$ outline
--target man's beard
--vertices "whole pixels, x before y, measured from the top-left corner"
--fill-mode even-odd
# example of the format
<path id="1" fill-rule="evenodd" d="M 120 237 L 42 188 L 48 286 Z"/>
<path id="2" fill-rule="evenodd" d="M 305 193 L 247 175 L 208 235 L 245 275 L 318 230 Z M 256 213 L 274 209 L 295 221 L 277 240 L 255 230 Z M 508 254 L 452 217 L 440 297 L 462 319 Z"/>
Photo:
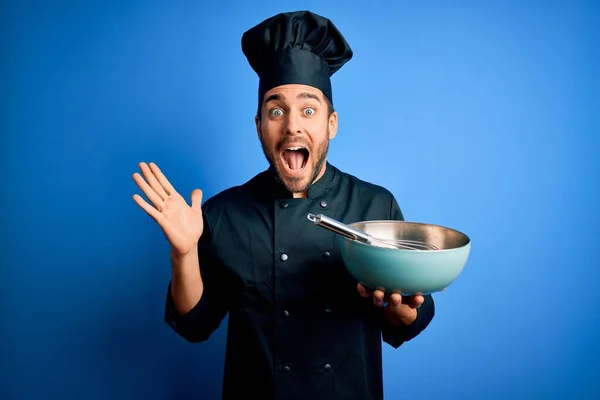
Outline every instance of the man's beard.
<path id="1" fill-rule="evenodd" d="M 260 143 L 264 154 L 271 167 L 275 172 L 277 180 L 285 186 L 286 190 L 292 193 L 299 193 L 307 191 L 310 186 L 314 183 L 320 173 L 322 168 L 325 163 L 329 145 L 329 139 L 326 139 L 319 144 L 316 150 L 316 160 L 317 160 L 309 180 L 303 187 L 297 187 L 305 177 L 290 177 L 284 178 L 284 175 L 280 169 L 280 165 L 277 161 L 282 144 L 280 141 L 274 149 L 270 149 L 266 148 L 264 142 L 261 137 Z M 313 151 L 309 152 L 309 157 L 314 156 Z M 313 167 L 308 164 L 311 160 L 307 160 L 307 167 Z M 329 138 L 329 128 L 326 132 Z"/>

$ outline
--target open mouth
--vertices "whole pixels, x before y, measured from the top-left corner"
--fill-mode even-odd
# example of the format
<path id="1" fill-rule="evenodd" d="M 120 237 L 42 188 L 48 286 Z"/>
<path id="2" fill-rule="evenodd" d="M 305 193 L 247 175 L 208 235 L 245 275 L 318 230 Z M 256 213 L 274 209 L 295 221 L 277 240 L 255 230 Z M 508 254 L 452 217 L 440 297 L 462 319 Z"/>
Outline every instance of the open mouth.
<path id="1" fill-rule="evenodd" d="M 302 171 L 305 167 L 307 163 L 309 155 L 309 150 L 301 146 L 295 146 L 293 147 L 287 147 L 283 149 L 282 156 L 283 164 L 291 171 L 295 172 Z"/>

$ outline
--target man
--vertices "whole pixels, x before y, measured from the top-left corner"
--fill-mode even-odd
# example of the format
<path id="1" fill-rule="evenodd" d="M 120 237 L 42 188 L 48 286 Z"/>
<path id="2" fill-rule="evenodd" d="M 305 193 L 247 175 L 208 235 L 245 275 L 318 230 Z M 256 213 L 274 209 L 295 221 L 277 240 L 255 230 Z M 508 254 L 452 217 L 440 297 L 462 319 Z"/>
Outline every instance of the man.
<path id="1" fill-rule="evenodd" d="M 202 193 L 199 188 L 192 192 L 190 208 L 155 164 L 140 164 L 143 176 L 134 173 L 134 179 L 153 205 L 135 194 L 134 199 L 162 228 L 171 246 L 172 278 L 167 293 L 165 320 L 179 334 L 190 342 L 206 341 L 229 313 L 223 398 L 242 398 L 242 394 L 263 399 L 378 399 L 383 398 L 381 340 L 396 348 L 424 330 L 434 316 L 434 303 L 430 295 L 405 298 L 396 293 L 385 299 L 382 291 L 370 292 L 347 273 L 335 244 L 335 234 L 315 225 L 306 218 L 309 213 L 322 213 L 344 222 L 379 219 L 404 219 L 394 196 L 386 189 L 363 181 L 334 167 L 326 159 L 329 142 L 337 134 L 338 116 L 334 109 L 330 77 L 352 57 L 352 50 L 330 20 L 308 12 L 277 14 L 246 32 L 242 39 L 242 50 L 259 77 L 258 111 L 255 122 L 257 134 L 270 167 L 242 185 L 227 189 L 202 204 Z"/>

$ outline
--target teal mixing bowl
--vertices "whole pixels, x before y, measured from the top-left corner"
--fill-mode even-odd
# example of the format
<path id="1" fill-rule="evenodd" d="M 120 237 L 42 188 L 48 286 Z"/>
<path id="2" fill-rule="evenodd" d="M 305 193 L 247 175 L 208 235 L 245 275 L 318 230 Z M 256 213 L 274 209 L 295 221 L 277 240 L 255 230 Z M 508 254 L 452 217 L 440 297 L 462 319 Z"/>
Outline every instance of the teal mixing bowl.
<path id="1" fill-rule="evenodd" d="M 453 283 L 463 271 L 470 252 L 471 242 L 468 236 L 454 229 L 430 224 L 400 221 L 384 221 L 365 221 L 348 224 L 352 228 L 365 232 L 378 239 L 391 240 L 413 240 L 426 242 L 436 246 L 436 250 L 391 249 L 363 243 L 336 234 L 341 256 L 347 269 L 353 277 L 371 289 L 380 289 L 386 292 L 397 292 L 404 295 L 427 294 L 441 291 Z"/>

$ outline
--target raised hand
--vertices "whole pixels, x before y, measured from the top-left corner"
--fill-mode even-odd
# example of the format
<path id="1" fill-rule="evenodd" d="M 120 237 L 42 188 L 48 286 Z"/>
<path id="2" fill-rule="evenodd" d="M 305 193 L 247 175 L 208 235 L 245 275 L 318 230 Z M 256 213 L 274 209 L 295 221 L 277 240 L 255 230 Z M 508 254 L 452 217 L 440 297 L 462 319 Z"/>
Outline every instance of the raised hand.
<path id="1" fill-rule="evenodd" d="M 185 256 L 196 250 L 196 246 L 203 231 L 203 219 L 201 207 L 202 195 L 201 189 L 195 189 L 191 195 L 191 207 L 187 204 L 184 198 L 176 191 L 156 164 L 141 162 L 139 165 L 142 175 L 137 172 L 133 174 L 133 179 L 145 195 L 151 204 L 146 201 L 138 194 L 133 194 L 133 200 L 149 215 L 156 221 L 163 231 L 174 252 L 181 256 Z"/>

